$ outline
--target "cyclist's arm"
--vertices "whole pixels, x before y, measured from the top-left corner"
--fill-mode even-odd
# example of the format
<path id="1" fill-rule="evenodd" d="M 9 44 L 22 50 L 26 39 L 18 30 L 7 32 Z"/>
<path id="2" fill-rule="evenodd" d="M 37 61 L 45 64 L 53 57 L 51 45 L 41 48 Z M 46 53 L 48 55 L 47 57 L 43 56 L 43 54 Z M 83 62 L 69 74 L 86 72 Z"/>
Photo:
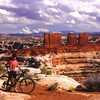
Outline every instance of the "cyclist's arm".
<path id="1" fill-rule="evenodd" d="M 22 71 L 21 67 L 19 65 L 17 66 L 20 71 Z"/>
<path id="2" fill-rule="evenodd" d="M 10 66 L 9 62 L 8 61 L 5 65 L 6 72 L 7 71 L 8 71 Z"/>

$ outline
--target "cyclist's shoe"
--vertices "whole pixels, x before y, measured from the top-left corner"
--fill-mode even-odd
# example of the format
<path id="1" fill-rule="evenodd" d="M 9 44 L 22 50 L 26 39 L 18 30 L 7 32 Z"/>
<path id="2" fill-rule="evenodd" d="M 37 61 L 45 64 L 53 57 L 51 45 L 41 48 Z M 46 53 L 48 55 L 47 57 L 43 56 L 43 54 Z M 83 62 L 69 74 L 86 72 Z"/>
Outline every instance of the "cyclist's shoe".
<path id="1" fill-rule="evenodd" d="M 4 89 L 5 90 L 7 82 L 5 80 L 2 85 L 2 89 Z"/>
<path id="2" fill-rule="evenodd" d="M 5 80 L 3 83 L 4 88 L 6 86 L 7 82 Z"/>
<path id="3" fill-rule="evenodd" d="M 1 88 L 4 89 L 5 89 L 5 86 L 3 84 Z"/>

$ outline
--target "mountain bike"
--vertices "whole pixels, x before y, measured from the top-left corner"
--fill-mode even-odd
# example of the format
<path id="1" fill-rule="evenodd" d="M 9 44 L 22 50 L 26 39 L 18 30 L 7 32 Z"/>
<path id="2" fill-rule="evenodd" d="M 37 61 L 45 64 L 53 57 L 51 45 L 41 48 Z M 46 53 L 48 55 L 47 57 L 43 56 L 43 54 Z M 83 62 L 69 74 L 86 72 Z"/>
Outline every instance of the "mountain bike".
<path id="1" fill-rule="evenodd" d="M 3 80 L 7 80 L 8 78 L 8 72 L 7 71 L 1 74 L 0 75 L 0 79 Z"/>
<path id="2" fill-rule="evenodd" d="M 18 92 L 29 94 L 30 93 L 34 90 L 35 86 L 35 83 L 33 79 L 26 76 L 26 73 L 29 71 L 25 69 L 26 70 L 23 70 L 19 73 L 15 79 L 13 78 L 9 79 L 8 76 L 3 77 L 6 79 L 3 83 L 3 85 L 1 89 L 1 90 L 8 91 L 12 88 L 14 88 L 15 92 L 16 90 L 17 92 L 16 87 L 19 89 Z"/>

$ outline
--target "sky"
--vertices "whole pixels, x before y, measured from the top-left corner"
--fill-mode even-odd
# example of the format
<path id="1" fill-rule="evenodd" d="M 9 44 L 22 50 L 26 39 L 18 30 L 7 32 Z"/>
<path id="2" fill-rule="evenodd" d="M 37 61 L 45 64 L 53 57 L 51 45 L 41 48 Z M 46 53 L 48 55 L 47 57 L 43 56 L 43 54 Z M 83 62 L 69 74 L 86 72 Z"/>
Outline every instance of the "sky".
<path id="1" fill-rule="evenodd" d="M 68 31 L 87 32 L 92 32 L 94 31 L 99 32 L 100 30 L 100 0 L 0 0 L 0 33 L 4 33 L 2 34 L 9 33 L 24 33 L 28 34 L 42 32 L 51 32 Z"/>

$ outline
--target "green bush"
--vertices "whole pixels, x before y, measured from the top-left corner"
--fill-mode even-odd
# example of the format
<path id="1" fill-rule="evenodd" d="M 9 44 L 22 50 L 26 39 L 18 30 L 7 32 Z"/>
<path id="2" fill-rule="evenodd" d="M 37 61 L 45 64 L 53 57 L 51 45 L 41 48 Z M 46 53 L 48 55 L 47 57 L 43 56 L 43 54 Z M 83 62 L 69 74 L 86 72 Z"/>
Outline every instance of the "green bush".
<path id="1" fill-rule="evenodd" d="M 52 85 L 48 88 L 49 91 L 53 91 L 57 90 L 58 83 L 56 83 Z"/>
<path id="2" fill-rule="evenodd" d="M 44 74 L 51 75 L 52 74 L 52 70 L 48 68 L 44 67 L 42 68 L 41 69 L 41 73 Z"/>
<path id="3" fill-rule="evenodd" d="M 69 91 L 71 91 L 75 90 L 75 87 L 74 86 L 70 86 L 69 89 Z"/>
<path id="4" fill-rule="evenodd" d="M 5 65 L 1 64 L 0 65 L 0 74 L 5 72 Z"/>

